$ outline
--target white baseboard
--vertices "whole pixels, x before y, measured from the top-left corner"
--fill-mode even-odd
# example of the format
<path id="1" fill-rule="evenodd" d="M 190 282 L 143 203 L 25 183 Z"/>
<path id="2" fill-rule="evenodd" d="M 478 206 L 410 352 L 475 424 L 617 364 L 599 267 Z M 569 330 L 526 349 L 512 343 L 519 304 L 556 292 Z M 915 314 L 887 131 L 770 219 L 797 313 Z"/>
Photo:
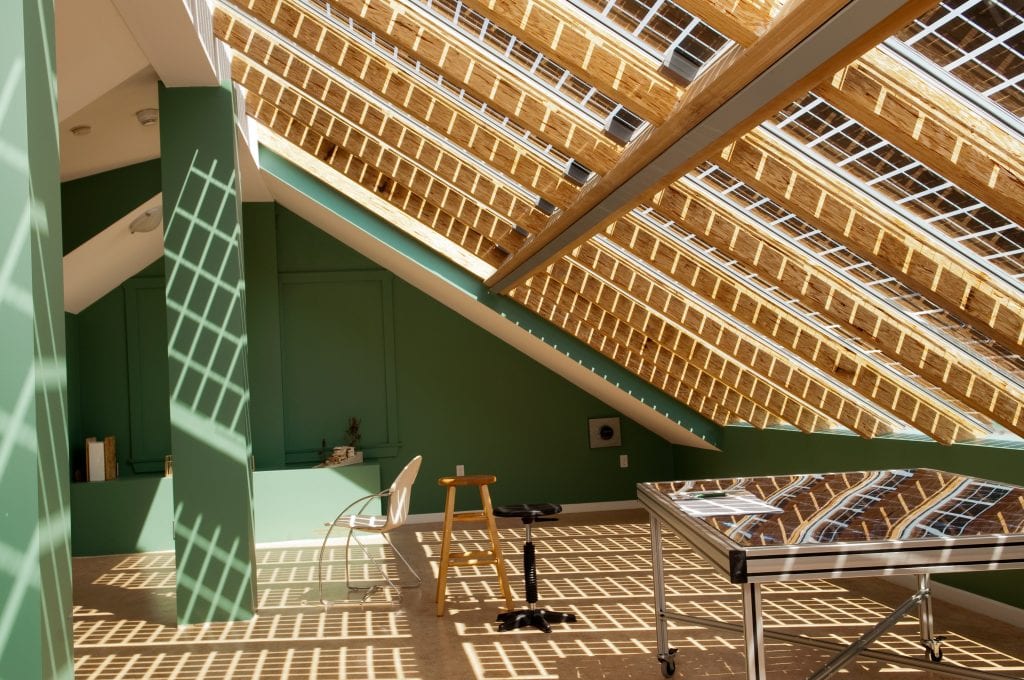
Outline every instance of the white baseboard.
<path id="1" fill-rule="evenodd" d="M 931 579 L 930 586 L 934 599 L 957 606 L 1020 628 L 1024 628 L 1024 610 L 1005 603 L 941 583 Z M 891 576 L 885 578 L 891 582 L 911 590 L 917 590 L 917 580 L 915 576 Z"/>
<path id="2" fill-rule="evenodd" d="M 625 500 L 623 501 L 616 501 L 585 503 L 567 504 L 562 504 L 562 514 L 639 509 L 641 507 L 638 500 Z M 444 517 L 442 512 L 410 515 L 407 521 L 408 524 L 419 524 L 435 522 L 439 523 L 443 522 Z"/>

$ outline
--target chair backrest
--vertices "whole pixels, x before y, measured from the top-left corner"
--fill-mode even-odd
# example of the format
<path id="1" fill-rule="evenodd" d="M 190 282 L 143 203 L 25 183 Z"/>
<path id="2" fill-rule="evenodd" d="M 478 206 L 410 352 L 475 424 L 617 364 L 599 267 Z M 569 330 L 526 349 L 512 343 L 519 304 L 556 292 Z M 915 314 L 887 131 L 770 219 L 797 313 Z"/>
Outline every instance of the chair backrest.
<path id="1" fill-rule="evenodd" d="M 386 525 L 384 531 L 390 530 L 402 526 L 408 517 L 412 486 L 418 474 L 423 456 L 417 455 L 410 461 L 396 477 L 390 488 Z"/>

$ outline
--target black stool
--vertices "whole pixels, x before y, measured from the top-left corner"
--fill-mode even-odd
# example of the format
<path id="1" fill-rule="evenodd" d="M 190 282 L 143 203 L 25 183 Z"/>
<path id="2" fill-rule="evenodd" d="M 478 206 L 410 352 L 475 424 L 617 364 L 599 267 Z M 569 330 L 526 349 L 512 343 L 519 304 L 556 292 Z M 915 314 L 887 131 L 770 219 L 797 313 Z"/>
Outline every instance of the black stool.
<path id="1" fill-rule="evenodd" d="M 506 631 L 528 626 L 536 627 L 546 633 L 552 632 L 549 623 L 576 623 L 575 615 L 550 611 L 536 606 L 538 599 L 535 554 L 531 531 L 533 522 L 557 521 L 558 517 L 547 517 L 561 512 L 562 508 L 557 504 L 542 503 L 538 504 L 504 505 L 493 508 L 493 515 L 503 517 L 519 517 L 526 526 L 526 540 L 523 552 L 523 558 L 527 605 L 527 609 L 506 612 L 498 615 L 496 620 L 501 622 L 498 631 Z"/>

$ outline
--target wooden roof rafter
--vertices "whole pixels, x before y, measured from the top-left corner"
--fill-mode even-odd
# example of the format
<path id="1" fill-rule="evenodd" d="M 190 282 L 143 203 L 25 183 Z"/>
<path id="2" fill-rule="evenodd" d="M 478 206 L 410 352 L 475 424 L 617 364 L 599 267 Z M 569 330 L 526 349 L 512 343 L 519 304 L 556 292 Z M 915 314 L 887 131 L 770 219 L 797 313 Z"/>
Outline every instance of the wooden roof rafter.
<path id="1" fill-rule="evenodd" d="M 525 237 L 507 217 L 491 209 L 487 203 L 472 195 L 472 186 L 465 191 L 454 182 L 458 177 L 448 178 L 402 153 L 384 141 L 347 122 L 309 98 L 276 81 L 249 64 L 236 57 L 232 64 L 233 79 L 238 83 L 246 85 L 250 95 L 258 97 L 269 105 L 282 111 L 338 146 L 347 153 L 357 157 L 388 175 L 441 210 L 451 215 L 506 250 L 512 251 L 521 245 Z"/>
<path id="2" fill-rule="evenodd" d="M 600 125 L 564 103 L 536 83 L 522 76 L 484 49 L 464 39 L 450 26 L 413 4 L 396 0 L 330 0 L 328 5 L 352 18 L 364 28 L 377 34 L 430 68 L 463 87 L 475 97 L 488 103 L 545 142 L 598 173 L 607 172 L 621 156 L 622 146 L 601 132 Z M 305 0 L 272 0 L 279 5 L 278 14 L 285 10 L 303 11 L 308 18 L 310 3 Z M 252 4 L 261 0 L 234 0 Z"/>
<path id="3" fill-rule="evenodd" d="M 512 297 L 555 323 L 561 318 L 560 326 L 629 370 L 692 408 L 696 408 L 693 395 L 699 395 L 702 399 L 719 406 L 722 412 L 730 414 L 729 420 L 717 424 L 727 424 L 737 419 L 747 422 L 761 429 L 782 422 L 777 417 L 692 364 L 658 355 L 653 345 L 647 342 L 647 338 L 582 296 L 563 282 L 546 273 L 535 276 L 519 290 L 513 293 Z M 531 308 L 528 295 L 532 291 L 551 305 L 540 304 L 536 295 Z M 705 406 L 701 413 L 712 419 Z"/>
<path id="4" fill-rule="evenodd" d="M 259 121 L 269 129 L 317 158 L 367 190 L 387 199 L 391 204 L 492 266 L 503 260 L 505 251 L 484 235 L 432 204 L 391 176 L 356 156 L 346 153 L 336 144 L 276 107 L 250 93 L 246 101 L 247 114 Z"/>
<path id="5" fill-rule="evenodd" d="M 288 60 L 291 51 L 272 32 L 292 30 L 293 34 L 283 33 L 301 49 L 374 95 L 380 104 L 394 107 L 466 150 L 471 155 L 558 207 L 565 207 L 574 201 L 580 189 L 565 177 L 563 168 L 555 167 L 551 159 L 528 147 L 478 114 L 453 101 L 445 94 L 408 75 L 387 60 L 329 27 L 311 20 L 302 22 L 297 29 L 275 24 L 273 15 L 251 14 L 251 20 L 242 20 L 239 15 L 220 6 L 215 11 L 216 36 L 257 63 L 264 64 L 276 59 Z M 253 23 L 260 25 L 259 31 L 253 27 Z M 216 23 L 220 15 L 227 17 Z"/>
<path id="6" fill-rule="evenodd" d="M 514 225 L 481 205 L 447 183 L 443 182 L 383 144 L 364 134 L 303 99 L 285 97 L 285 101 L 273 101 L 250 91 L 249 101 L 259 100 L 252 108 L 257 119 L 264 121 L 282 114 L 291 119 L 293 125 L 302 125 L 332 144 L 345 154 L 357 158 L 388 177 L 391 181 L 378 186 L 378 193 L 389 193 L 390 182 L 396 183 L 504 250 L 513 250 L 521 244 L 525 237 L 515 230 Z"/>
<path id="7" fill-rule="evenodd" d="M 948 443 L 975 438 L 980 431 L 977 425 L 920 388 L 898 379 L 875 361 L 848 348 L 793 312 L 770 299 L 752 286 L 694 256 L 682 242 L 677 243 L 634 219 L 624 218 L 607 229 L 609 238 L 661 272 L 720 308 L 728 310 L 735 319 L 774 342 L 885 410 L 941 442 Z"/>
<path id="8" fill-rule="evenodd" d="M 619 282 L 609 277 L 621 278 L 622 267 L 592 246 L 584 244 L 551 266 L 548 275 L 569 288 L 630 330 L 631 348 L 667 367 L 670 372 L 680 370 L 680 366 L 692 367 L 725 386 L 739 398 L 762 409 L 779 420 L 805 432 L 833 429 L 834 422 L 813 408 L 770 384 L 710 345 L 686 332 L 668 318 L 648 308 Z"/>
<path id="9" fill-rule="evenodd" d="M 1018 224 L 1024 224 L 1024 141 L 976 109 L 959 96 L 931 81 L 882 48 L 876 48 L 843 69 L 814 89 L 819 96 L 984 202 L 993 209 Z"/>
<path id="10" fill-rule="evenodd" d="M 478 170 L 479 166 L 407 124 L 392 112 L 345 88 L 311 65 L 307 71 L 287 63 L 272 61 L 264 65 L 250 60 L 243 54 L 237 52 L 231 66 L 233 79 L 244 88 L 274 102 L 291 92 L 297 97 L 305 97 L 311 102 L 391 147 L 413 162 L 418 163 L 448 183 L 462 188 L 476 199 L 531 233 L 542 227 L 546 217 L 537 209 L 534 198 L 503 178 L 498 179 Z M 240 70 L 235 63 L 245 64 Z"/>
<path id="11" fill-rule="evenodd" d="M 980 359 L 948 343 L 941 342 L 919 321 L 866 296 L 860 288 L 845 280 L 831 268 L 815 260 L 780 236 L 776 230 L 764 227 L 692 180 L 685 179 L 658 195 L 652 205 L 688 231 L 741 263 L 827 319 L 859 337 L 886 356 L 920 375 L 925 380 L 1017 434 L 1024 436 L 1024 392 Z"/>
<path id="12" fill-rule="evenodd" d="M 681 88 L 659 72 L 656 63 L 571 4 L 560 0 L 462 0 L 464 5 L 479 13 L 498 26 L 528 44 L 544 46 L 540 51 L 574 71 L 586 75 L 599 90 L 654 125 L 663 123 L 682 94 Z"/>
<path id="13" fill-rule="evenodd" d="M 783 207 L 910 287 L 1014 351 L 1024 352 L 1024 308 L 1019 293 L 994 277 L 979 272 L 977 265 L 942 241 L 908 221 L 887 207 L 796 150 L 763 128 L 758 128 L 726 147 L 714 161 L 739 179 L 772 198 Z"/>
<path id="14" fill-rule="evenodd" d="M 785 358 L 783 354 L 741 331 L 727 313 L 711 311 L 666 287 L 654 277 L 636 269 L 635 264 L 624 259 L 602 239 L 597 238 L 576 248 L 566 259 L 600 276 L 603 281 L 619 290 L 630 318 L 619 317 L 650 337 L 655 338 L 665 348 L 700 366 L 781 418 L 802 430 L 831 429 L 836 422 L 867 438 L 895 431 L 896 423 L 844 394 L 803 367 Z"/>
<path id="15" fill-rule="evenodd" d="M 674 0 L 682 7 L 705 22 L 730 39 L 743 46 L 749 46 L 764 34 L 773 20 L 785 4 L 786 0 Z"/>
<path id="16" fill-rule="evenodd" d="M 736 45 L 697 75 L 665 123 L 638 136 L 613 170 L 589 186 L 574 203 L 516 253 L 485 282 L 494 292 L 505 292 L 558 255 L 570 249 L 674 181 L 733 138 L 757 124 L 792 99 L 878 43 L 929 7 L 936 0 L 904 0 L 882 3 L 871 0 L 792 0 L 762 36 L 746 48 Z"/>

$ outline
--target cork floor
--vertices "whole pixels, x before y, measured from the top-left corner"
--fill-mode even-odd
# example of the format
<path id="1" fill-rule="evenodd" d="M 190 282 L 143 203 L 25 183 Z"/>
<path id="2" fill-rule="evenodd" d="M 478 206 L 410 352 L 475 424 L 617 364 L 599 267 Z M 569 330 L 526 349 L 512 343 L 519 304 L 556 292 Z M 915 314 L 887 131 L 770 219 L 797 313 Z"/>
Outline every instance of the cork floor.
<path id="1" fill-rule="evenodd" d="M 96 680 L 135 679 L 307 678 L 361 680 L 652 679 L 663 677 L 655 653 L 652 585 L 646 515 L 639 511 L 566 514 L 559 523 L 543 524 L 535 532 L 542 605 L 576 614 L 578 623 L 556 625 L 550 636 L 531 629 L 498 633 L 493 618 L 502 605 L 492 568 L 451 570 L 447 615 L 435 616 L 434 592 L 440 542 L 440 524 L 409 524 L 395 534 L 396 545 L 425 579 L 422 588 L 406 590 L 400 607 L 394 607 L 390 590 L 378 592 L 366 606 L 345 591 L 341 546 L 332 548 L 326 597 L 352 601 L 327 610 L 316 604 L 316 546 L 258 548 L 259 615 L 248 621 L 177 628 L 175 622 L 174 566 L 171 552 L 74 559 L 74 624 L 76 677 Z M 764 589 L 766 626 L 834 641 L 850 641 L 864 633 L 910 593 L 877 578 L 767 585 Z M 936 632 L 947 636 L 944 664 L 958 663 L 1012 677 L 1024 677 L 1024 639 L 1021 629 L 936 601 Z M 665 539 L 668 602 L 687 614 L 740 622 L 738 591 L 669 534 Z M 743 679 L 743 638 L 737 633 L 673 623 L 668 631 L 671 644 L 677 648 L 677 678 Z M 806 678 L 832 654 L 808 647 L 768 641 L 768 678 Z M 835 677 L 931 680 L 949 675 L 897 667 L 860 656 Z M 517 607 L 524 598 L 520 560 L 523 526 L 511 520 L 498 520 Z M 915 618 L 907 617 L 872 647 L 921 657 Z M 465 549 L 483 545 L 484 532 L 466 524 L 455 536 Z M 391 571 L 397 561 L 384 546 L 376 546 Z M 362 560 L 353 563 L 356 574 L 371 575 Z"/>

